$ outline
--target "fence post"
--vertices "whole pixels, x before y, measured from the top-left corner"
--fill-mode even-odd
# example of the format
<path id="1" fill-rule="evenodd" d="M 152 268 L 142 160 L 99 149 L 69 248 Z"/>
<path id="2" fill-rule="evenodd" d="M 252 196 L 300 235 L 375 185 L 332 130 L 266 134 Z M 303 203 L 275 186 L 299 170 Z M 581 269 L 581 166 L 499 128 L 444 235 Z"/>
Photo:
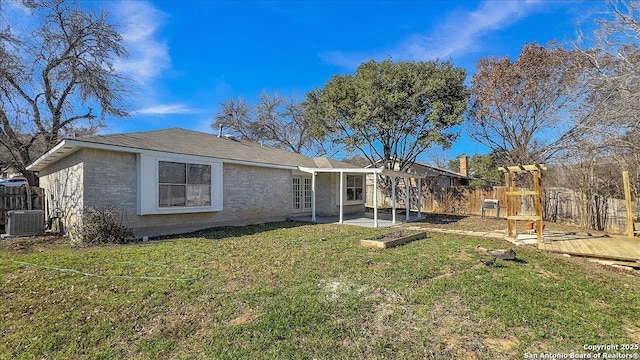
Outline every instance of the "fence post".
<path id="1" fill-rule="evenodd" d="M 627 235 L 630 237 L 634 237 L 634 224 L 633 219 L 631 199 L 631 195 L 628 170 L 627 172 L 626 170 L 622 172 L 623 178 L 625 201 L 627 220 Z"/>
<path id="2" fill-rule="evenodd" d="M 27 210 L 32 210 L 32 200 L 33 202 L 31 188 L 28 184 L 26 187 L 26 194 L 27 202 L 26 200 Z"/>

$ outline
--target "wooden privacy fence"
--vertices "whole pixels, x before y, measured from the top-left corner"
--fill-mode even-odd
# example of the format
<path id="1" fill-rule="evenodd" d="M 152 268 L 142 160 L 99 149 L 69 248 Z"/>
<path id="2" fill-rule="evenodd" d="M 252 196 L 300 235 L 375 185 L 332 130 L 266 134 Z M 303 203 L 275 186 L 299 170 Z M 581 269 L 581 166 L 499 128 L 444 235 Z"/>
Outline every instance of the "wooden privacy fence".
<path id="1" fill-rule="evenodd" d="M 622 234 L 626 234 L 628 225 L 627 214 L 627 207 L 625 200 L 602 196 L 595 194 L 587 197 L 583 194 L 564 188 L 556 188 L 545 189 L 545 195 L 543 199 L 545 218 L 551 221 L 571 222 L 587 228 L 598 230 L 603 230 L 611 233 Z M 637 199 L 631 202 L 632 209 L 632 213 L 638 215 L 640 208 L 640 203 Z"/>
<path id="2" fill-rule="evenodd" d="M 0 186 L 0 228 L 4 234 L 4 232 L 7 220 L 7 212 L 13 210 L 43 210 L 45 206 L 45 202 L 44 189 L 37 187 L 26 187 L 28 186 L 12 187 Z"/>
<path id="3" fill-rule="evenodd" d="M 627 230 L 627 221 L 625 200 L 595 195 L 587 198 L 583 194 L 564 188 L 545 188 L 543 192 L 542 201 L 544 221 L 573 223 L 589 229 L 602 230 L 616 234 L 625 234 Z M 506 216 L 506 188 L 502 186 L 471 187 L 459 186 L 439 188 L 430 187 L 427 183 L 422 190 L 422 211 L 465 215 L 481 215 L 481 204 L 486 199 L 498 199 L 501 210 L 501 217 Z M 534 204 L 530 196 L 514 196 L 516 215 L 528 215 L 535 214 Z M 390 197 L 378 192 L 378 204 L 382 207 L 391 207 Z M 404 207 L 404 187 L 401 183 L 398 187 L 397 203 L 399 207 Z M 410 194 L 412 211 L 417 211 L 417 190 L 413 187 Z M 632 202 L 634 216 L 640 215 L 640 200 L 636 199 Z M 367 186 L 367 205 L 372 206 L 373 187 Z M 485 216 L 495 216 L 494 212 L 488 211 Z"/>

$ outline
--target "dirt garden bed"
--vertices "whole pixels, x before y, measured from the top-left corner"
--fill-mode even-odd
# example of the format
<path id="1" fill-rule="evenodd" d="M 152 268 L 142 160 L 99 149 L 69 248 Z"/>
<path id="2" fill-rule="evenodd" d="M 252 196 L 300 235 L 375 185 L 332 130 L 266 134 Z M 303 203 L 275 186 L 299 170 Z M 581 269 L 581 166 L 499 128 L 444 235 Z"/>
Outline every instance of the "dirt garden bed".
<path id="1" fill-rule="evenodd" d="M 374 237 L 361 240 L 360 243 L 361 246 L 372 248 L 387 248 L 402 245 L 412 241 L 422 239 L 427 237 L 427 232 L 407 232 L 403 230 L 397 230 L 392 232 Z"/>

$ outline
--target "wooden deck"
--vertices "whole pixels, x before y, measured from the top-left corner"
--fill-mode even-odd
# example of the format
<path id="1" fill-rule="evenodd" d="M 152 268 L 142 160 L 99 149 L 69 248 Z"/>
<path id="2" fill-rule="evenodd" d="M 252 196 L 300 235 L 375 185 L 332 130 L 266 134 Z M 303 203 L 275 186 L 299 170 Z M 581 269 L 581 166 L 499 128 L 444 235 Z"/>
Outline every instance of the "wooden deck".
<path id="1" fill-rule="evenodd" d="M 640 263 L 640 238 L 633 238 L 609 235 L 592 235 L 584 233 L 565 233 L 544 231 L 544 242 L 540 246 L 540 250 L 551 252 L 571 255 L 609 260 L 622 261 L 636 263 Z"/>

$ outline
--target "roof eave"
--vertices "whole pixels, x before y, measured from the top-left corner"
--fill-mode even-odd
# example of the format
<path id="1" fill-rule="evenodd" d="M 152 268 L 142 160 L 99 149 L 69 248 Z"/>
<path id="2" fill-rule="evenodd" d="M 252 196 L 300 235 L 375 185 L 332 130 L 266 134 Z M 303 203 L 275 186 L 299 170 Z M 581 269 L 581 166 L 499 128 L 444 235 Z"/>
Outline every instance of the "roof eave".
<path id="1" fill-rule="evenodd" d="M 64 139 L 55 146 L 26 167 L 26 170 L 33 171 L 38 171 L 42 169 L 51 163 L 58 160 L 63 158 L 76 151 L 80 147 L 75 144 L 71 144 L 68 139 Z"/>

